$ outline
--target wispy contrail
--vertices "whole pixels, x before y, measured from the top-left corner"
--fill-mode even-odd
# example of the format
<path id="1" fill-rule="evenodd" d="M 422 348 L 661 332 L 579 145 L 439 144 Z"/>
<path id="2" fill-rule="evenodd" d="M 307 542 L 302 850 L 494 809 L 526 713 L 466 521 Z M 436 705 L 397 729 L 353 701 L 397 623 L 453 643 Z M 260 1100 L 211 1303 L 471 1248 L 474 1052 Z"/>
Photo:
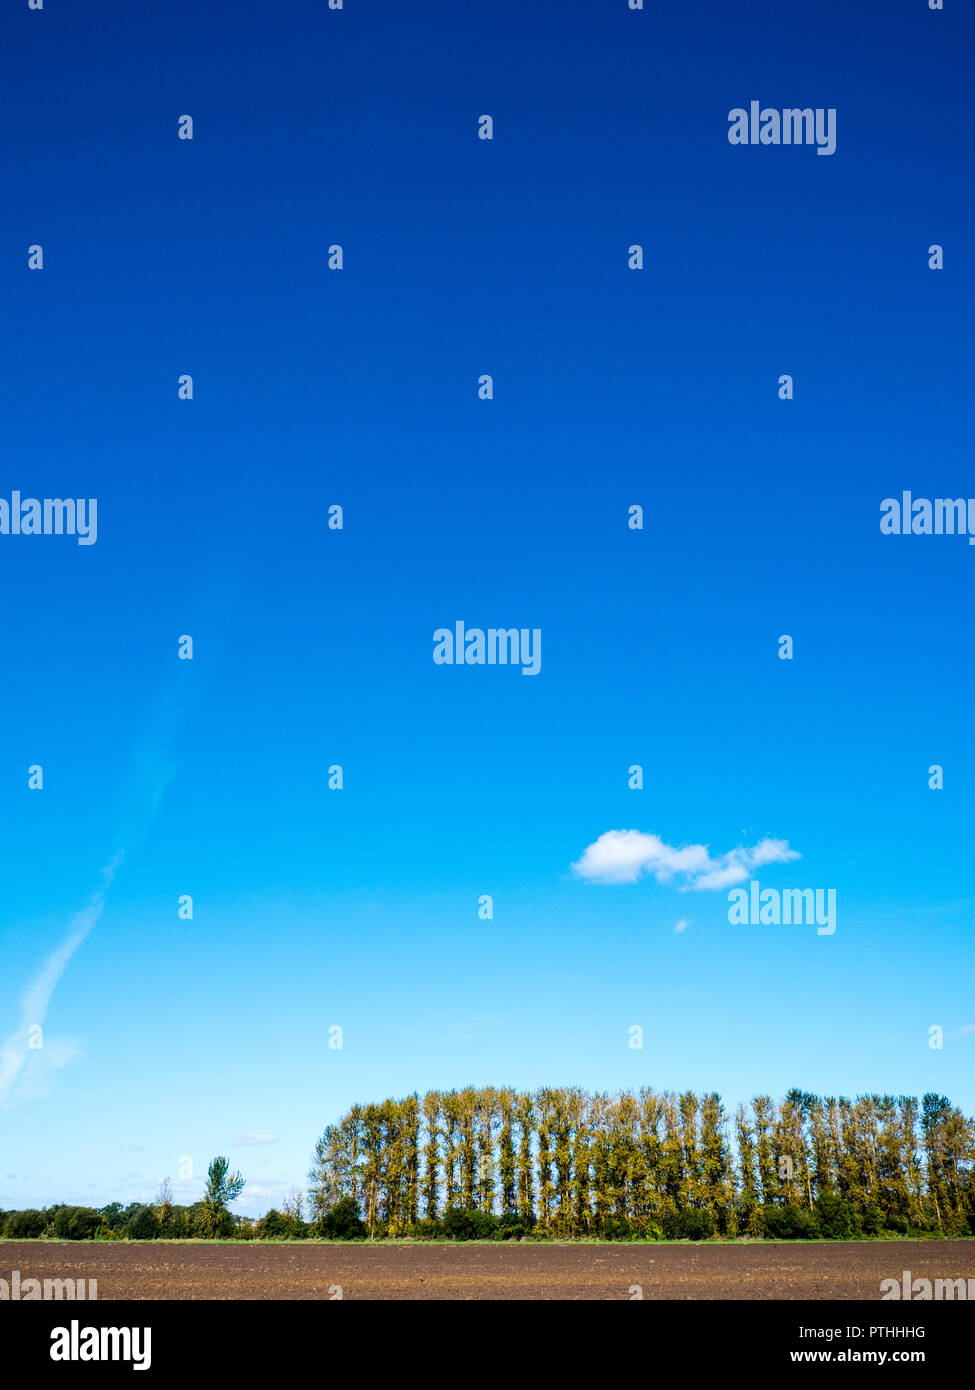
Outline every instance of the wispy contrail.
<path id="1" fill-rule="evenodd" d="M 122 860 L 120 851 L 103 870 L 103 883 L 92 895 L 87 905 L 72 918 L 66 937 L 47 959 L 25 989 L 21 1003 L 21 1026 L 5 1042 L 0 1050 L 0 1106 L 4 1103 L 28 1059 L 30 1051 L 30 1030 L 43 1024 L 53 992 L 75 952 L 98 921 L 102 912 L 106 893 Z"/>
<path id="2" fill-rule="evenodd" d="M 145 834 L 156 817 L 165 791 L 180 766 L 173 752 L 185 724 L 191 703 L 199 696 L 206 679 L 185 680 L 189 672 L 183 670 L 168 682 L 145 724 L 143 736 L 136 745 L 129 782 L 129 797 L 122 807 L 115 844 L 121 846 L 102 870 L 102 882 L 85 907 L 71 919 L 64 940 L 49 956 L 26 988 L 21 999 L 21 1025 L 0 1047 L 0 1108 L 7 1106 L 11 1091 L 30 1059 L 30 1028 L 43 1022 L 54 991 L 74 955 L 101 917 L 106 895 L 126 852 Z M 231 613 L 236 601 L 235 583 L 240 562 L 234 555 L 215 553 L 206 601 L 196 603 L 193 629 L 210 633 L 211 675 L 219 643 L 211 635 L 224 629 L 218 619 Z"/>
<path id="3" fill-rule="evenodd" d="M 43 1024 L 54 991 L 74 955 L 100 919 L 108 891 L 126 853 L 121 847 L 102 870 L 102 881 L 83 908 L 71 918 L 66 935 L 25 988 L 21 1001 L 21 1026 L 0 1045 L 0 1108 L 7 1106 L 12 1090 L 31 1058 L 31 1029 Z M 122 808 L 117 844 L 130 846 L 146 832 L 158 813 L 163 793 L 179 767 L 171 751 L 185 721 L 190 699 L 185 687 L 171 692 L 159 701 L 134 755 L 129 798 Z"/>

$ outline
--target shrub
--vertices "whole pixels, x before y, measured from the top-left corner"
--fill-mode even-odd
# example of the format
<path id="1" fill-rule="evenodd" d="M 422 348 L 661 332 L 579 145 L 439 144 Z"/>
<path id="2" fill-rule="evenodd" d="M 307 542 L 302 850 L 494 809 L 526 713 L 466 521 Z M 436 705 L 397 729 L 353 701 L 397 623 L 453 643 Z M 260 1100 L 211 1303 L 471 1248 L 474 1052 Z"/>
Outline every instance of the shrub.
<path id="1" fill-rule="evenodd" d="M 272 1207 L 263 1217 L 258 1220 L 256 1227 L 257 1234 L 260 1239 L 277 1239 L 284 1238 L 288 1233 L 288 1220 L 285 1215 Z"/>
<path id="2" fill-rule="evenodd" d="M 148 1206 L 142 1206 L 135 1213 L 129 1221 L 125 1229 L 125 1233 L 129 1239 L 142 1240 L 158 1239 L 159 1235 L 159 1221 L 154 1210 Z"/>
<path id="3" fill-rule="evenodd" d="M 883 1216 L 878 1206 L 873 1204 L 865 1209 L 860 1218 L 860 1229 L 863 1235 L 876 1236 L 882 1228 L 884 1223 Z"/>
<path id="4" fill-rule="evenodd" d="M 498 1237 L 503 1240 L 518 1240 L 531 1234 L 530 1227 L 519 1213 L 505 1212 L 498 1220 Z"/>
<path id="5" fill-rule="evenodd" d="M 352 1197 L 348 1196 L 340 1199 L 325 1215 L 319 1223 L 320 1234 L 324 1237 L 330 1239 L 347 1240 L 364 1239 L 368 1233 L 365 1224 L 361 1219 L 358 1205 Z"/>
<path id="6" fill-rule="evenodd" d="M 906 1235 L 909 1229 L 909 1221 L 904 1217 L 895 1215 L 887 1217 L 886 1224 L 889 1229 L 897 1234 Z"/>
<path id="7" fill-rule="evenodd" d="M 44 1234 L 48 1224 L 48 1217 L 45 1212 L 35 1209 L 27 1209 L 19 1211 L 14 1211 L 7 1214 L 2 1233 L 8 1238 L 27 1239 L 38 1238 Z"/>
<path id="8" fill-rule="evenodd" d="M 849 1205 L 838 1195 L 830 1192 L 823 1192 L 816 1198 L 815 1209 L 821 1235 L 824 1239 L 845 1240 L 852 1236 L 854 1228 L 853 1212 Z"/>
<path id="9" fill-rule="evenodd" d="M 118 1229 L 126 1224 L 126 1217 L 120 1203 L 116 1201 L 98 1209 L 103 1225 L 112 1230 Z"/>
<path id="10" fill-rule="evenodd" d="M 451 1206 L 445 1213 L 443 1223 L 448 1238 L 455 1240 L 481 1240 L 497 1238 L 499 1233 L 499 1220 L 490 1213 Z"/>
<path id="11" fill-rule="evenodd" d="M 714 1229 L 713 1218 L 709 1212 L 694 1208 L 687 1208 L 678 1213 L 673 1224 L 673 1238 L 679 1239 L 700 1240 L 706 1239 L 713 1235 Z"/>
<path id="12" fill-rule="evenodd" d="M 638 1231 L 633 1227 L 628 1219 L 624 1217 L 610 1217 L 605 1218 L 602 1223 L 600 1234 L 605 1240 L 628 1240 L 633 1239 L 638 1235 Z"/>
<path id="13" fill-rule="evenodd" d="M 423 1240 L 441 1240 L 446 1238 L 446 1232 L 444 1226 L 438 1219 L 428 1218 L 413 1223 L 406 1228 L 406 1236 L 412 1239 Z"/>
<path id="14" fill-rule="evenodd" d="M 946 1236 L 950 1238 L 963 1237 L 969 1235 L 969 1225 L 963 1213 L 959 1210 L 949 1210 L 942 1215 L 941 1229 Z"/>
<path id="15" fill-rule="evenodd" d="M 815 1215 L 807 1210 L 788 1205 L 781 1207 L 764 1207 L 763 1212 L 763 1223 L 765 1235 L 773 1239 L 814 1239 L 819 1237 L 819 1228 Z"/>
<path id="16" fill-rule="evenodd" d="M 91 1239 L 102 1223 L 101 1215 L 92 1209 L 81 1207 L 66 1207 L 58 1208 L 54 1221 L 54 1234 L 58 1239 L 77 1240 Z"/>

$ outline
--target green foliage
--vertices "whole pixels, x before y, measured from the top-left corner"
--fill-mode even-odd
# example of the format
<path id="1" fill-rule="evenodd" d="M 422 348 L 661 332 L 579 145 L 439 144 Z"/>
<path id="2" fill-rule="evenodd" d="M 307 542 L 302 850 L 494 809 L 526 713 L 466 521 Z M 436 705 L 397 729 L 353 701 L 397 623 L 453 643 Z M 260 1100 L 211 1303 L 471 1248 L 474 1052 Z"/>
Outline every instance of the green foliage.
<path id="1" fill-rule="evenodd" d="M 818 1238 L 820 1233 L 815 1214 L 805 1209 L 790 1205 L 785 1205 L 780 1207 L 766 1206 L 763 1211 L 763 1224 L 765 1236 L 771 1239 L 792 1240 Z"/>
<path id="2" fill-rule="evenodd" d="M 860 1229 L 863 1235 L 872 1237 L 878 1235 L 884 1224 L 883 1214 L 877 1204 L 871 1204 L 862 1213 L 860 1219 Z"/>
<path id="3" fill-rule="evenodd" d="M 622 1241 L 635 1239 L 639 1237 L 640 1233 L 626 1217 L 609 1216 L 602 1221 L 599 1232 L 603 1239 L 615 1241 Z"/>
<path id="4" fill-rule="evenodd" d="M 365 1239 L 368 1233 L 365 1223 L 361 1220 L 358 1203 L 351 1197 L 343 1197 L 326 1213 L 318 1224 L 318 1229 L 323 1238 L 338 1240 L 354 1240 Z"/>
<path id="5" fill-rule="evenodd" d="M 498 1219 L 497 1228 L 497 1237 L 503 1240 L 519 1240 L 526 1237 L 530 1237 L 531 1231 L 530 1225 L 526 1223 L 520 1213 L 510 1211 L 505 1213 Z"/>
<path id="6" fill-rule="evenodd" d="M 196 1234 L 209 1238 L 225 1238 L 234 1234 L 234 1221 L 227 1209 L 228 1205 L 239 1197 L 245 1185 L 245 1181 L 239 1173 L 229 1171 L 229 1159 L 224 1156 L 217 1156 L 210 1162 L 206 1187 L 196 1220 L 198 1229 Z"/>
<path id="7" fill-rule="evenodd" d="M 416 1240 L 443 1240 L 447 1238 L 446 1231 L 441 1221 L 434 1218 L 428 1218 L 409 1224 L 404 1233 L 408 1238 Z"/>
<path id="8" fill-rule="evenodd" d="M 48 1226 L 48 1217 L 46 1213 L 37 1209 L 27 1209 L 19 1211 L 14 1211 L 7 1213 L 3 1228 L 4 1237 L 14 1239 L 33 1239 L 43 1236 Z"/>
<path id="9" fill-rule="evenodd" d="M 139 1240 L 150 1240 L 159 1238 L 159 1219 L 151 1206 L 140 1206 L 124 1228 L 126 1236 L 130 1239 Z"/>
<path id="10" fill-rule="evenodd" d="M 695 1208 L 685 1208 L 678 1212 L 667 1222 L 666 1233 L 668 1238 L 694 1241 L 708 1239 L 714 1234 L 714 1220 L 709 1211 Z"/>
<path id="11" fill-rule="evenodd" d="M 462 1241 L 495 1239 L 499 1238 L 499 1220 L 490 1213 L 471 1208 L 453 1207 L 448 1208 L 444 1215 L 443 1224 L 448 1239 Z"/>
<path id="12" fill-rule="evenodd" d="M 256 1224 L 256 1231 L 259 1239 L 281 1239 L 286 1238 L 289 1232 L 289 1223 L 287 1218 L 275 1208 L 271 1208 Z"/>
<path id="13" fill-rule="evenodd" d="M 122 1228 L 126 1223 L 127 1218 L 121 1203 L 116 1201 L 98 1209 L 103 1223 L 109 1230 L 116 1230 Z"/>
<path id="14" fill-rule="evenodd" d="M 847 1240 L 852 1237 L 854 1230 L 854 1216 L 849 1204 L 836 1194 L 828 1191 L 819 1193 L 815 1203 L 815 1212 L 822 1238 L 834 1240 Z M 903 1230 L 907 1230 L 906 1219 L 903 1223 Z"/>
<path id="15" fill-rule="evenodd" d="M 54 1220 L 53 1232 L 56 1238 L 63 1240 L 80 1240 L 91 1239 L 103 1222 L 99 1212 L 89 1208 L 64 1206 L 57 1210 Z"/>
<path id="16" fill-rule="evenodd" d="M 227 1206 L 239 1197 L 245 1185 L 245 1181 L 240 1174 L 229 1172 L 229 1159 L 223 1156 L 217 1156 L 210 1162 L 204 1199 L 204 1203 L 210 1206 L 220 1207 Z"/>

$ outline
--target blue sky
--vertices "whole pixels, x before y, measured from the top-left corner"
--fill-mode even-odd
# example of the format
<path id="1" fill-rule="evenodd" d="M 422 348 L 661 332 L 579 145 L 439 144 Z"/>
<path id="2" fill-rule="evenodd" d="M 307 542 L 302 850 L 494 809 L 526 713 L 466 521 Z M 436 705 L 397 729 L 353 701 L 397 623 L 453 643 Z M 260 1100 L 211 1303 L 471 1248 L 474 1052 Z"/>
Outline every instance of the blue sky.
<path id="1" fill-rule="evenodd" d="M 0 1109 L 0 1207 L 149 1197 L 166 1174 L 183 1200 L 197 1196 L 210 1157 L 227 1152 L 251 1183 L 238 1209 L 259 1212 L 304 1180 L 315 1136 L 354 1101 L 472 1083 L 718 1089 L 729 1108 L 758 1092 L 943 1092 L 973 1111 L 972 550 L 960 537 L 882 537 L 881 499 L 972 495 L 970 18 L 914 2 L 626 8 L 625 3 L 464 6 L 188 4 L 177 4 L 7 11 L 3 19 L 8 152 L 0 236 L 4 307 L 1 495 L 98 497 L 98 541 L 0 535 L 5 647 L 0 783 L 6 865 L 0 915 L 0 1041 L 11 1069 Z M 641 875 L 635 883 L 590 883 L 571 871 L 587 847 L 614 828 L 725 853 L 780 838 L 802 857 L 759 870 L 762 886 L 836 889 L 838 930 L 729 925 L 727 893 Z M 434 665 L 432 633 L 455 623 L 542 629 L 542 671 Z M 730 146 L 727 113 L 755 98 L 767 107 L 836 107 L 837 149 Z M 43 1019 L 45 1049 L 23 1053 L 24 1001 L 123 851 L 99 917 L 58 978 Z M 481 113 L 495 117 L 494 141 L 475 138 Z M 44 271 L 26 269 L 30 244 L 44 245 Z M 194 375 L 194 400 L 177 400 L 179 374 Z M 181 634 L 194 636 L 194 661 L 176 660 Z M 181 114 L 194 116 L 194 141 L 176 139 Z M 928 270 L 930 244 L 945 246 L 945 269 Z M 794 376 L 795 400 L 777 398 L 780 374 Z M 645 507 L 644 530 L 626 528 L 631 504 Z M 480 374 L 494 376 L 494 400 L 477 399 Z M 326 528 L 330 504 L 344 507 L 344 530 Z M 795 660 L 777 659 L 782 633 L 794 636 Z M 632 243 L 644 246 L 645 269 L 626 268 Z M 31 764 L 44 766 L 44 790 L 27 790 Z"/>

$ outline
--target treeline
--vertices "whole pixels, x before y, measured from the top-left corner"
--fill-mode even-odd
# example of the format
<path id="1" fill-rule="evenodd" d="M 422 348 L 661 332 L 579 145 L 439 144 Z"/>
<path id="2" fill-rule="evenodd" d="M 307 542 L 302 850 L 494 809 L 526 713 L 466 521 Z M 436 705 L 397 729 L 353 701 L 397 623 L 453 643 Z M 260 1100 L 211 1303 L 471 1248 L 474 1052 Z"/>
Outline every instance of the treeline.
<path id="1" fill-rule="evenodd" d="M 163 1181 L 155 1204 L 132 1203 L 124 1208 L 118 1201 L 99 1208 L 58 1204 L 42 1209 L 34 1208 L 0 1212 L 0 1236 L 6 1239 L 32 1239 L 87 1240 L 227 1238 L 241 1234 L 243 1219 L 231 1213 L 227 1206 L 239 1197 L 245 1185 L 244 1177 L 230 1170 L 229 1159 L 219 1155 L 210 1162 L 203 1199 L 189 1207 L 173 1204 L 169 1179 Z"/>
<path id="2" fill-rule="evenodd" d="M 153 1204 L 133 1203 L 124 1207 L 118 1201 L 99 1208 L 62 1205 L 41 1209 L 0 1210 L 0 1236 L 7 1239 L 109 1240 L 208 1239 L 294 1239 L 316 1234 L 298 1211 L 273 1209 L 255 1221 L 224 1209 L 216 1213 L 201 1202 L 186 1207 L 159 1200 Z"/>
<path id="3" fill-rule="evenodd" d="M 294 1190 L 282 1206 L 253 1221 L 228 1210 L 245 1185 L 224 1156 L 211 1161 L 203 1199 L 189 1206 L 176 1205 L 167 1179 L 154 1203 L 0 1211 L 0 1235 L 7 1239 L 116 1240 L 191 1239 L 564 1239 L 845 1238 L 935 1234 L 951 1237 L 975 1235 L 975 1124 L 942 1096 L 822 1098 L 794 1089 L 778 1104 L 761 1095 L 729 1117 L 717 1093 L 588 1094 L 576 1088 L 543 1088 L 531 1094 L 507 1088 L 467 1088 L 355 1107 L 323 1133 L 315 1147 L 308 1199 Z"/>
<path id="4" fill-rule="evenodd" d="M 933 1231 L 951 1237 L 975 1234 L 975 1124 L 941 1095 L 903 1096 L 818 1097 L 794 1088 L 779 1105 L 761 1095 L 729 1117 L 718 1094 L 630 1093 L 590 1095 L 577 1088 L 543 1088 L 531 1094 L 503 1087 L 468 1088 L 355 1106 L 320 1136 L 309 1176 L 312 1219 L 358 1211 L 369 1237 L 426 1236 L 476 1235 L 557 1238 L 846 1237 Z"/>

